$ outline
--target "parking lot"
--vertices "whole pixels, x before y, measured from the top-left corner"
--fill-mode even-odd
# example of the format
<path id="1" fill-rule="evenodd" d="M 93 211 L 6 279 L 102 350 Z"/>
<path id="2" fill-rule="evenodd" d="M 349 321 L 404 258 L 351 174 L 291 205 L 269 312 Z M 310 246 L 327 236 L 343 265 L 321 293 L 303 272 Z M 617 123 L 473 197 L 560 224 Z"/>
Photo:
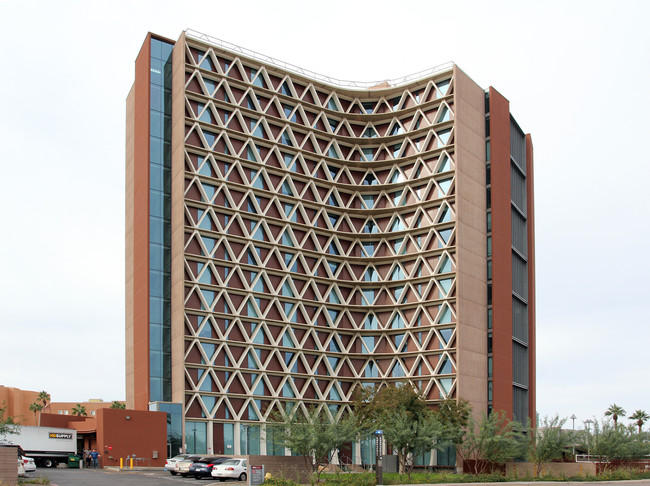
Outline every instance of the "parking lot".
<path id="1" fill-rule="evenodd" d="M 160 485 L 169 486 L 191 484 L 195 485 L 205 483 L 214 485 L 221 484 L 232 484 L 247 485 L 248 482 L 229 481 L 222 483 L 215 479 L 205 478 L 198 481 L 192 477 L 172 476 L 169 472 L 161 470 L 137 471 L 126 470 L 120 471 L 97 469 L 78 469 L 60 468 L 50 469 L 38 468 L 35 473 L 29 473 L 25 479 L 45 476 L 49 478 L 52 486 L 113 486 L 117 485 L 124 486 L 151 486 Z"/>

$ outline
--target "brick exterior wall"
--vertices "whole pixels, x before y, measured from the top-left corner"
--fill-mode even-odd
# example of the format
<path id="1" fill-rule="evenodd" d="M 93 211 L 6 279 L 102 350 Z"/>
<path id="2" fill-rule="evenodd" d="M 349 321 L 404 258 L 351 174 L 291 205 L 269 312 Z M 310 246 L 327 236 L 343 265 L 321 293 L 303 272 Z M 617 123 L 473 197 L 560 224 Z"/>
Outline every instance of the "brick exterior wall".
<path id="1" fill-rule="evenodd" d="M 0 447 L 0 485 L 5 486 L 13 486 L 17 485 L 17 450 L 13 447 Z"/>

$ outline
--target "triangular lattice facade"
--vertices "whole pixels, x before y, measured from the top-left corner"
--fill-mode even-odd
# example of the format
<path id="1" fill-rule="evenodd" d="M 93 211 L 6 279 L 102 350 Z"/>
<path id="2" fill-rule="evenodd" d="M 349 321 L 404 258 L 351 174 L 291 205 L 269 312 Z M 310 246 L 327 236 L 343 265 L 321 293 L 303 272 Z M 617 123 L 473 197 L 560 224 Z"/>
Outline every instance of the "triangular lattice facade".
<path id="1" fill-rule="evenodd" d="M 135 229 L 143 221 L 148 224 L 148 242 L 139 242 L 137 229 L 127 233 L 127 293 L 133 297 L 127 321 L 127 347 L 147 350 L 148 361 L 132 351 L 127 362 L 127 385 L 137 406 L 151 401 L 180 402 L 186 427 L 206 427 L 207 449 L 241 453 L 238 443 L 228 451 L 228 427 L 258 427 L 262 453 L 268 452 L 262 426 L 272 413 L 303 412 L 309 405 L 326 409 L 333 419 L 349 410 L 355 390 L 366 386 L 405 381 L 418 388 L 431 405 L 447 397 L 466 397 L 481 410 L 491 406 L 491 287 L 492 271 L 489 190 L 484 177 L 489 163 L 489 119 L 484 108 L 484 92 L 453 64 L 403 83 L 384 82 L 375 86 L 342 86 L 240 49 L 228 49 L 212 40 L 184 34 L 174 44 L 155 39 L 136 63 L 149 78 L 149 91 L 134 84 L 128 142 L 127 178 L 137 189 L 128 191 L 127 212 Z M 138 121 L 138 89 L 145 94 L 150 118 Z M 145 390 L 137 384 L 144 371 L 149 375 Z M 147 153 L 149 161 L 147 172 L 137 162 Z M 137 269 L 143 254 L 151 264 L 145 269 Z M 139 182 L 149 189 L 148 197 L 138 193 Z M 138 322 L 146 317 L 147 333 Z"/>

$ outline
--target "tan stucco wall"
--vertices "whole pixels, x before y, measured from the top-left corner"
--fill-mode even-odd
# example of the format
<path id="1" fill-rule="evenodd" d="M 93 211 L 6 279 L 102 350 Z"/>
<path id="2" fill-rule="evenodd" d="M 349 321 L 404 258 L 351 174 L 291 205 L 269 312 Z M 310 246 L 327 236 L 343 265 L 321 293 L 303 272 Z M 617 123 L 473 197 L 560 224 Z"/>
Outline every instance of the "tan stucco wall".
<path id="1" fill-rule="evenodd" d="M 471 402 L 475 415 L 487 411 L 487 272 L 485 158 L 485 134 L 484 91 L 457 67 L 454 67 L 455 91 L 455 140 L 457 225 L 457 306 L 458 336 L 457 340 L 458 354 L 458 396 Z"/>
<path id="2" fill-rule="evenodd" d="M 134 354 L 133 350 L 134 344 L 134 321 L 133 317 L 134 299 L 134 202 L 135 144 L 134 140 L 135 124 L 135 90 L 133 86 L 127 97 L 126 124 L 126 149 L 125 206 L 125 314 L 125 373 L 127 396 L 127 400 L 131 409 L 134 404 Z"/>
<path id="3" fill-rule="evenodd" d="M 12 417 L 15 422 L 24 425 L 37 425 L 37 416 L 29 410 L 30 404 L 36 402 L 38 398 L 39 392 L 35 391 L 31 391 L 0 385 L 0 407 L 6 408 L 5 414 L 5 418 Z"/>
<path id="4" fill-rule="evenodd" d="M 184 338 L 185 334 L 184 307 L 185 294 L 184 283 L 185 276 L 184 263 L 185 230 L 184 219 L 185 167 L 184 141 L 185 133 L 185 35 L 184 32 L 176 42 L 172 54 L 172 137 L 171 198 L 171 313 L 172 401 L 185 403 L 185 372 L 184 359 L 185 349 Z"/>

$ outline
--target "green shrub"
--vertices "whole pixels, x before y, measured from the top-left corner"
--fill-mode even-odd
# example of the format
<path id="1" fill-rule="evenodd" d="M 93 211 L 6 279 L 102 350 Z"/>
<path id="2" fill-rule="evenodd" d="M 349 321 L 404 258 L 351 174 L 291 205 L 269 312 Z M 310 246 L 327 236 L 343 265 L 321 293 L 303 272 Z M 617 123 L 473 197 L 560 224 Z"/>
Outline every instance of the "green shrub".
<path id="1" fill-rule="evenodd" d="M 447 473 L 423 472 L 411 473 L 410 480 L 407 474 L 387 473 L 383 474 L 384 484 L 388 485 L 411 484 L 432 484 L 455 483 L 506 482 L 506 478 L 498 474 L 469 475 L 469 474 L 460 475 Z"/>
<path id="2" fill-rule="evenodd" d="M 50 479 L 46 476 L 38 476 L 40 477 L 25 479 L 19 479 L 18 484 L 21 485 L 29 484 L 46 485 L 50 485 Z"/>
<path id="3" fill-rule="evenodd" d="M 295 481 L 281 477 L 272 476 L 265 479 L 263 485 L 272 486 L 297 486 L 297 483 Z"/>
<path id="4" fill-rule="evenodd" d="M 335 474 L 321 475 L 322 482 L 326 486 L 374 486 L 376 483 L 376 478 L 374 473 L 337 473 Z"/>
<path id="5" fill-rule="evenodd" d="M 529 482 L 543 481 L 552 482 L 591 482 L 650 479 L 650 472 L 645 472 L 633 469 L 620 468 L 612 471 L 606 471 L 598 476 L 567 476 L 559 473 L 557 476 L 547 475 L 538 478 L 534 477 L 506 477 L 499 474 L 483 474 L 479 475 L 425 472 L 412 473 L 410 479 L 407 474 L 389 473 L 383 473 L 383 485 L 426 484 L 509 482 L 507 481 Z M 369 473 L 330 473 L 321 475 L 321 484 L 325 486 L 373 486 L 377 483 L 374 471 Z M 264 482 L 273 486 L 296 486 L 294 482 L 278 483 L 272 483 Z"/>

